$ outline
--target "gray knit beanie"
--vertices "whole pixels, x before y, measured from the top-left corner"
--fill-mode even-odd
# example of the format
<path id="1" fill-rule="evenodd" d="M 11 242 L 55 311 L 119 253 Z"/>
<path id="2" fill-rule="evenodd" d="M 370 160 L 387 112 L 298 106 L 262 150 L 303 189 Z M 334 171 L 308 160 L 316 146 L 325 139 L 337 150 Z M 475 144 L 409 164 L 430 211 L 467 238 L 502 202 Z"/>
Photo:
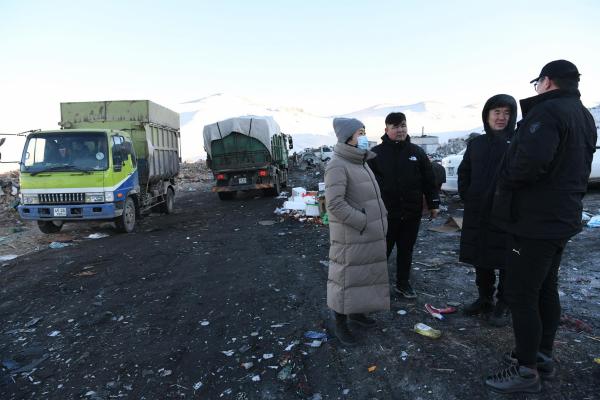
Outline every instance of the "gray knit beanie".
<path id="1" fill-rule="evenodd" d="M 357 130 L 365 127 L 363 123 L 357 119 L 351 118 L 333 118 L 333 124 L 334 130 L 338 140 L 338 143 L 346 143 L 346 141 L 352 137 L 352 136 Z"/>

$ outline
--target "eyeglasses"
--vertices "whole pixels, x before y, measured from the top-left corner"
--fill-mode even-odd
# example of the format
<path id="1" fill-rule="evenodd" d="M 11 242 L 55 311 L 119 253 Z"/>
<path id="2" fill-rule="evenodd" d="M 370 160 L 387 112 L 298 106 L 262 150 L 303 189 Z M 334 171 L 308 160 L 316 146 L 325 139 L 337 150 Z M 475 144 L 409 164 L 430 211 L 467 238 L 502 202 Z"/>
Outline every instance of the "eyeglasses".
<path id="1" fill-rule="evenodd" d="M 540 77 L 534 82 L 533 83 L 535 92 L 536 90 L 537 92 L 537 88 L 540 83 L 546 78 L 544 77 Z"/>

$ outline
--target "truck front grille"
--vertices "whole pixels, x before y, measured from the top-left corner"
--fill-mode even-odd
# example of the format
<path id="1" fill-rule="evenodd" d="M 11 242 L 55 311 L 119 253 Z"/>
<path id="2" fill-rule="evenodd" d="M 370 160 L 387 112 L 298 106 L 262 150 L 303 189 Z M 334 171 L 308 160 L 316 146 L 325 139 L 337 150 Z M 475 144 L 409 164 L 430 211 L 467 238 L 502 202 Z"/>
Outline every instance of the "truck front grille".
<path id="1" fill-rule="evenodd" d="M 85 193 L 44 193 L 39 195 L 39 204 L 76 204 L 85 202 Z"/>

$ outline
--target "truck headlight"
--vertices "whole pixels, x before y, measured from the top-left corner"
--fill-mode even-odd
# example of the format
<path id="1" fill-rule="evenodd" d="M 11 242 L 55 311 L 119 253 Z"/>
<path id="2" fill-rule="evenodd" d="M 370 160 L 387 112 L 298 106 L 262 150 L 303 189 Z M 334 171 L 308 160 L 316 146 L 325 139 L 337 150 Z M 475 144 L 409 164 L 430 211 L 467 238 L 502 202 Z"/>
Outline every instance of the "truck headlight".
<path id="1" fill-rule="evenodd" d="M 85 196 L 85 202 L 88 203 L 97 203 L 104 202 L 104 193 L 86 193 Z"/>
<path id="2" fill-rule="evenodd" d="M 21 197 L 22 204 L 26 205 L 39 204 L 39 199 L 38 194 L 23 194 L 22 192 Z"/>
<path id="3" fill-rule="evenodd" d="M 106 202 L 113 202 L 114 200 L 114 192 L 104 192 L 104 197 Z"/>

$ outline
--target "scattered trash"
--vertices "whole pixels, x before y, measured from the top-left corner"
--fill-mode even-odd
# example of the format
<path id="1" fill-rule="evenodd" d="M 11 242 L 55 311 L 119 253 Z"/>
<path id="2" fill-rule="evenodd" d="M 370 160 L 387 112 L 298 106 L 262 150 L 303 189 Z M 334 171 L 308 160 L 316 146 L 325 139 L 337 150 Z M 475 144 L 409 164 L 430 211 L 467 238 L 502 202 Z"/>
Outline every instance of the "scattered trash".
<path id="1" fill-rule="evenodd" d="M 252 381 L 257 382 L 261 380 L 260 376 L 259 375 L 255 375 L 251 377 Z"/>
<path id="2" fill-rule="evenodd" d="M 312 342 L 306 343 L 309 346 L 315 348 L 317 348 L 321 346 L 322 342 L 321 340 L 313 340 Z"/>
<path id="3" fill-rule="evenodd" d="M 583 331 L 588 333 L 592 333 L 592 329 L 590 325 L 578 319 L 573 318 L 567 315 L 562 315 L 560 321 L 560 325 L 564 325 L 568 328 L 579 332 Z"/>
<path id="4" fill-rule="evenodd" d="M 172 370 L 169 370 L 162 368 L 158 370 L 158 372 L 159 376 L 164 377 L 168 376 L 172 374 Z"/>
<path id="5" fill-rule="evenodd" d="M 259 225 L 264 226 L 270 226 L 276 224 L 277 222 L 273 220 L 262 220 L 258 222 Z"/>
<path id="6" fill-rule="evenodd" d="M 88 276 L 92 276 L 98 274 L 94 271 L 89 271 L 89 270 L 87 271 L 83 271 L 76 274 L 75 275 L 75 276 L 82 277 Z"/>
<path id="7" fill-rule="evenodd" d="M 273 358 L 273 354 L 271 353 L 265 353 L 267 354 L 263 354 L 263 359 L 269 359 Z"/>
<path id="8" fill-rule="evenodd" d="M 203 385 L 204 384 L 200 381 L 198 382 L 193 385 L 193 389 L 195 390 L 199 390 Z"/>
<path id="9" fill-rule="evenodd" d="M 589 221 L 593 216 L 592 214 L 586 213 L 585 211 L 583 212 L 582 213 L 582 222 L 585 223 Z"/>
<path id="10" fill-rule="evenodd" d="M 244 345 L 237 350 L 241 353 L 244 353 L 251 349 L 251 346 L 246 344 L 247 345 Z"/>
<path id="11" fill-rule="evenodd" d="M 600 228 L 600 215 L 596 215 L 596 216 L 591 217 L 587 224 L 588 227 L 596 228 Z"/>
<path id="12" fill-rule="evenodd" d="M 350 389 L 344 389 L 342 392 L 343 395 L 348 395 L 350 391 Z"/>
<path id="13" fill-rule="evenodd" d="M 368 368 L 368 372 L 374 372 L 377 368 L 378 367 L 374 365 L 369 367 Z"/>
<path id="14" fill-rule="evenodd" d="M 107 237 L 110 235 L 103 233 L 94 233 L 87 236 L 87 238 L 92 239 L 98 239 L 102 238 Z"/>
<path id="15" fill-rule="evenodd" d="M 310 339 L 315 339 L 327 341 L 327 334 L 324 332 L 311 331 L 307 331 L 306 333 L 305 331 L 304 337 Z"/>
<path id="16" fill-rule="evenodd" d="M 283 380 L 287 380 L 291 378 L 292 376 L 292 366 L 288 364 L 278 373 L 278 379 Z"/>
<path id="17" fill-rule="evenodd" d="M 436 339 L 440 337 L 441 335 L 441 331 L 434 329 L 431 327 L 425 324 L 421 323 L 418 323 L 414 325 L 414 331 L 424 336 L 425 336 Z"/>
<path id="18" fill-rule="evenodd" d="M 284 350 L 285 351 L 291 351 L 291 349 L 295 346 L 299 344 L 299 341 L 295 340 L 297 341 L 294 341 L 287 346 Z"/>
<path id="19" fill-rule="evenodd" d="M 211 323 L 208 321 L 204 320 L 200 322 L 200 325 L 203 326 L 207 326 Z"/>
<path id="20" fill-rule="evenodd" d="M 69 244 L 71 243 L 56 242 L 52 242 L 49 244 L 49 248 L 54 249 L 58 249 L 63 248 L 71 245 Z"/>
<path id="21" fill-rule="evenodd" d="M 400 356 L 402 360 L 402 361 L 406 361 L 406 360 L 408 357 L 408 353 L 406 351 L 402 351 L 400 355 Z"/>
<path id="22" fill-rule="evenodd" d="M 462 303 L 454 301 L 447 301 L 446 304 L 447 306 L 454 307 L 459 307 Z"/>
<path id="23" fill-rule="evenodd" d="M 594 358 L 594 362 L 597 364 L 600 364 L 600 358 Z"/>
<path id="24" fill-rule="evenodd" d="M 320 264 L 327 268 L 329 267 L 329 261 L 326 261 L 322 260 L 318 262 L 320 263 Z"/>
<path id="25" fill-rule="evenodd" d="M 400 310 L 399 311 L 398 309 L 397 314 L 402 315 L 406 315 L 407 313 L 408 312 L 402 309 Z"/>
<path id="26" fill-rule="evenodd" d="M 27 322 L 24 326 L 27 328 L 31 327 L 37 324 L 43 318 L 39 317 L 36 317 L 38 318 L 34 318 Z"/>
<path id="27" fill-rule="evenodd" d="M 51 332 L 46 336 L 52 337 L 55 337 L 60 335 L 60 331 L 56 330 Z"/>
<path id="28" fill-rule="evenodd" d="M 458 231 L 462 229 L 463 217 L 449 217 L 444 223 L 443 225 L 430 227 L 428 230 L 441 233 L 449 233 Z"/>
<path id="29" fill-rule="evenodd" d="M 221 353 L 222 353 L 228 357 L 231 357 L 235 352 L 232 350 L 229 350 L 225 351 L 221 351 Z"/>
<path id="30" fill-rule="evenodd" d="M 0 262 L 13 260 L 14 259 L 18 257 L 18 255 L 10 254 L 8 255 L 4 255 L 0 256 Z"/>
<path id="31" fill-rule="evenodd" d="M 310 398 L 308 399 L 310 400 L 322 400 L 322 395 L 320 393 L 316 393 Z"/>
<path id="32" fill-rule="evenodd" d="M 438 308 L 429 304 L 425 304 L 425 308 L 430 312 L 434 312 L 440 314 L 449 314 L 454 313 L 457 311 L 455 307 L 450 306 L 445 308 Z"/>

